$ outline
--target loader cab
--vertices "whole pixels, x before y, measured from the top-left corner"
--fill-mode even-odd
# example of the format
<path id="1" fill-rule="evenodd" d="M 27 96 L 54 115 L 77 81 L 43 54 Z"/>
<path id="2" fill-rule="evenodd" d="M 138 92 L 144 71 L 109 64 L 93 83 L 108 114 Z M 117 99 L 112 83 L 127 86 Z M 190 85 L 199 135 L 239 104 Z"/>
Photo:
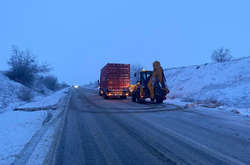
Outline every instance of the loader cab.
<path id="1" fill-rule="evenodd" d="M 141 71 L 140 74 L 139 80 L 141 85 L 142 85 L 146 86 L 151 77 L 153 72 L 151 71 Z"/>

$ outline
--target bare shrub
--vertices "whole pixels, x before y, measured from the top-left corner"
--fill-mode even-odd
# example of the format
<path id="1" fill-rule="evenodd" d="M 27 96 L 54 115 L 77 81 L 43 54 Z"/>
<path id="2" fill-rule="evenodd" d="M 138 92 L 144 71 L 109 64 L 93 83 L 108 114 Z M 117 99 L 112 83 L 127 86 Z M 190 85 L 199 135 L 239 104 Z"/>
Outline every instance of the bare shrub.
<path id="1" fill-rule="evenodd" d="M 195 100 L 191 98 L 184 98 L 183 97 L 182 102 L 194 102 Z"/>
<path id="2" fill-rule="evenodd" d="M 238 109 L 233 109 L 231 112 L 238 114 L 240 114 L 240 111 L 236 110 Z"/>
<path id="3" fill-rule="evenodd" d="M 135 84 L 137 81 L 138 79 L 139 81 L 139 75 L 143 68 L 142 65 L 139 64 L 135 65 L 136 64 L 130 66 L 130 80 L 131 84 Z"/>
<path id="4" fill-rule="evenodd" d="M 223 105 L 223 103 L 218 100 L 214 97 L 209 97 L 211 98 L 206 98 L 208 99 L 198 101 L 199 105 L 200 104 L 210 105 L 210 107 L 213 106 L 214 107 L 218 107 Z"/>
<path id="5" fill-rule="evenodd" d="M 47 76 L 42 79 L 42 83 L 46 86 L 45 87 L 53 91 L 55 91 L 59 89 L 60 88 L 60 84 L 58 83 L 58 79 L 54 76 L 49 75 L 51 76 Z"/>
<path id="6" fill-rule="evenodd" d="M 60 89 L 63 89 L 69 87 L 70 85 L 69 86 L 66 82 L 62 82 L 61 84 L 60 82 Z M 97 82 L 97 88 L 98 86 L 98 80 Z"/>
<path id="7" fill-rule="evenodd" d="M 29 88 L 23 87 L 18 91 L 17 96 L 18 98 L 23 101 L 28 102 L 32 100 L 34 96 L 31 89 Z"/>
<path id="8" fill-rule="evenodd" d="M 35 79 L 36 75 L 37 75 L 40 73 L 44 73 L 49 71 L 51 69 L 47 66 L 49 65 L 38 65 L 38 63 L 35 57 L 35 56 L 32 55 L 29 50 L 24 51 L 15 46 L 13 46 L 12 49 L 12 55 L 8 61 L 8 65 L 10 66 L 10 69 L 6 74 L 10 79 L 18 82 L 24 85 L 29 86 L 30 86 Z"/>
<path id="9" fill-rule="evenodd" d="M 212 53 L 211 57 L 212 61 L 221 63 L 232 60 L 232 58 L 231 51 L 228 49 L 220 48 L 216 50 Z"/>

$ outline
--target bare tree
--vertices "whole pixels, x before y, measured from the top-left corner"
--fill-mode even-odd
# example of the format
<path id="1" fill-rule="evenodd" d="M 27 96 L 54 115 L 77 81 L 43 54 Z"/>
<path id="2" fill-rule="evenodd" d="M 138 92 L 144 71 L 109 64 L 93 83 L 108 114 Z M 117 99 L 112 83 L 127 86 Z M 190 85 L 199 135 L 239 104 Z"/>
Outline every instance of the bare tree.
<path id="1" fill-rule="evenodd" d="M 230 61 L 232 58 L 231 51 L 228 49 L 221 48 L 214 50 L 214 51 L 211 56 L 212 61 L 221 63 L 223 62 Z"/>
<path id="2" fill-rule="evenodd" d="M 9 78 L 13 80 L 23 84 L 29 86 L 31 85 L 35 78 L 39 73 L 43 73 L 51 71 L 48 65 L 39 65 L 35 57 L 36 56 L 33 56 L 29 50 L 21 50 L 17 47 L 16 46 L 12 46 L 12 55 L 8 61 L 8 65 L 10 66 L 10 69 L 6 74 Z"/>
<path id="3" fill-rule="evenodd" d="M 143 68 L 143 66 L 139 64 L 136 65 L 134 64 L 130 66 L 130 82 L 131 84 L 135 84 L 139 79 L 139 75 Z"/>

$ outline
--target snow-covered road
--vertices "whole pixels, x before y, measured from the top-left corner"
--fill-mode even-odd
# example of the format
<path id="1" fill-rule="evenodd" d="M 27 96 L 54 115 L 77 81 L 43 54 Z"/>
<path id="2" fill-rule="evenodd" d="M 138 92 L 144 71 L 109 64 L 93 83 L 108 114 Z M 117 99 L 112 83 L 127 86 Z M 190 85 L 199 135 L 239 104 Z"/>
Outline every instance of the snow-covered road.
<path id="1" fill-rule="evenodd" d="M 228 164 L 236 165 L 240 164 L 245 165 L 249 164 L 250 160 L 250 119 L 244 116 L 218 110 L 198 110 L 190 108 L 184 109 L 174 105 L 167 104 L 157 105 L 132 103 L 131 100 L 105 100 L 99 96 L 95 91 L 87 89 L 80 88 L 73 91 L 65 121 L 62 126 L 63 129 L 60 135 L 57 146 L 51 156 L 51 161 L 48 163 L 53 165 L 70 164 L 98 164 L 102 165 L 107 164 L 114 164 L 118 165 L 123 164 L 139 164 L 150 165 L 155 164 L 159 165 L 164 164 Z"/>

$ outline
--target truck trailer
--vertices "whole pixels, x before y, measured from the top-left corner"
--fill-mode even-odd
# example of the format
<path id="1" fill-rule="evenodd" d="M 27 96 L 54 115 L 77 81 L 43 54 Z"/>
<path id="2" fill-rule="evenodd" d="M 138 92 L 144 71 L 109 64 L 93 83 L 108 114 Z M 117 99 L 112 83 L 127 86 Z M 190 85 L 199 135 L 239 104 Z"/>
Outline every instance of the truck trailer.
<path id="1" fill-rule="evenodd" d="M 126 99 L 129 94 L 130 76 L 130 64 L 121 64 L 107 63 L 101 70 L 101 72 L 99 84 L 99 94 L 100 96 L 104 96 L 105 99 L 112 98 L 122 98 Z"/>

